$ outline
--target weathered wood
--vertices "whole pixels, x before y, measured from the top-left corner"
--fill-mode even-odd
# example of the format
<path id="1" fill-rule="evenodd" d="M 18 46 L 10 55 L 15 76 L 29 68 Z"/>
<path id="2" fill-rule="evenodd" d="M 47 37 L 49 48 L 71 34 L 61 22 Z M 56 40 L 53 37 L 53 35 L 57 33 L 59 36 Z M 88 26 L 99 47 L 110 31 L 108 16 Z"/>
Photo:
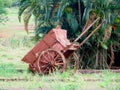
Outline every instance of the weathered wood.
<path id="1" fill-rule="evenodd" d="M 100 20 L 100 17 L 98 17 L 95 21 L 84 30 L 74 41 L 73 43 L 78 41 L 90 28 L 99 20 Z"/>

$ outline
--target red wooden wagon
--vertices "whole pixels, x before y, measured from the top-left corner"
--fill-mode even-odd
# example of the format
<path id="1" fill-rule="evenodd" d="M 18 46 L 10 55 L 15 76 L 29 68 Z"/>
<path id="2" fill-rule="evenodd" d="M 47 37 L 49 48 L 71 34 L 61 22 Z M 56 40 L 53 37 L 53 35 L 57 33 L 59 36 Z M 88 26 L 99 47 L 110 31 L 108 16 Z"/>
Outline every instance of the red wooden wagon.
<path id="1" fill-rule="evenodd" d="M 63 29 L 59 28 L 52 29 L 36 46 L 26 55 L 25 54 L 24 58 L 21 60 L 29 64 L 29 67 L 33 72 L 38 73 L 47 74 L 51 72 L 57 71 L 57 70 L 61 72 L 64 72 L 62 71 L 66 70 L 67 66 L 67 61 L 71 61 L 68 59 L 73 56 L 74 57 L 75 65 L 74 65 L 76 69 L 78 68 L 79 60 L 77 56 L 74 52 L 83 45 L 86 40 L 95 32 L 96 32 L 99 27 L 101 27 L 104 22 L 101 23 L 92 33 L 88 35 L 88 37 L 79 44 L 75 44 L 76 41 L 81 38 L 94 23 L 98 20 L 99 20 L 99 18 L 97 19 L 87 28 L 86 29 L 78 38 L 74 40 L 75 41 L 71 43 L 67 38 L 67 31 Z"/>

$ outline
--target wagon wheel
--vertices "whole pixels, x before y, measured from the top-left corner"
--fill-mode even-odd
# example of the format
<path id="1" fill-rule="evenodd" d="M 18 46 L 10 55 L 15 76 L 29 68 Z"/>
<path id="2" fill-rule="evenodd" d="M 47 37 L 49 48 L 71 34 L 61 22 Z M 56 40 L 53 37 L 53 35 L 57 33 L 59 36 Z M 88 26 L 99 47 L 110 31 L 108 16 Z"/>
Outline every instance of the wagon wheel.
<path id="1" fill-rule="evenodd" d="M 39 73 L 44 74 L 48 74 L 58 70 L 58 71 L 63 72 L 65 69 L 66 71 L 66 61 L 64 56 L 61 52 L 54 49 L 48 49 L 45 51 L 41 52 L 39 56 L 38 57 L 37 66 L 38 64 Z"/>
<path id="2" fill-rule="evenodd" d="M 68 67 L 71 69 L 75 69 L 76 71 L 79 67 L 79 59 L 78 55 L 74 52 L 72 56 L 72 58 L 71 56 L 68 62 Z"/>

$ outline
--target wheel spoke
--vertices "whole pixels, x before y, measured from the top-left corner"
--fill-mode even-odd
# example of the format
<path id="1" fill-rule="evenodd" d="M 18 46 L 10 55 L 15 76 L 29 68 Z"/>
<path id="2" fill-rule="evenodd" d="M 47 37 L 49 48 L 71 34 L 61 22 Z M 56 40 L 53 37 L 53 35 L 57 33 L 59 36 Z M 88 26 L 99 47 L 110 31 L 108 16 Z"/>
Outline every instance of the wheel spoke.
<path id="1" fill-rule="evenodd" d="M 53 65 L 52 70 L 55 71 L 55 67 Z"/>
<path id="2" fill-rule="evenodd" d="M 60 60 L 57 60 L 56 63 L 63 62 L 61 58 Z"/>
<path id="3" fill-rule="evenodd" d="M 58 60 L 59 56 L 58 54 L 56 57 L 55 55 L 54 61 Z"/>
<path id="4" fill-rule="evenodd" d="M 63 63 L 55 63 L 56 66 L 63 65 L 65 63 L 61 62 Z"/>
<path id="5" fill-rule="evenodd" d="M 47 56 L 49 60 L 53 60 L 52 59 L 50 56 L 51 56 L 50 52 L 46 52 Z"/>
<path id="6" fill-rule="evenodd" d="M 43 68 L 47 67 L 47 65 L 41 65 L 41 68 Z"/>
<path id="7" fill-rule="evenodd" d="M 52 71 L 52 67 L 50 67 L 49 72 L 50 73 L 54 72 Z"/>
<path id="8" fill-rule="evenodd" d="M 56 50 L 52 49 L 48 49 L 48 50 L 42 52 L 39 57 L 38 61 L 38 65 L 40 65 L 37 67 L 41 67 L 39 69 L 41 70 L 38 70 L 42 72 L 40 73 L 46 74 L 51 73 L 57 70 L 60 71 L 64 71 L 66 68 L 65 58 L 63 54 L 60 52 Z"/>
<path id="9" fill-rule="evenodd" d="M 45 68 L 44 68 L 42 72 L 45 73 L 49 71 L 49 68 L 47 67 Z"/>
<path id="10" fill-rule="evenodd" d="M 47 63 L 45 64 L 49 63 L 47 62 L 44 60 L 45 61 L 41 60 L 41 63 Z"/>
<path id="11" fill-rule="evenodd" d="M 76 70 L 79 68 L 79 58 L 76 53 L 73 53 L 72 57 L 68 59 L 70 60 L 69 64 L 69 68 Z"/>
<path id="12" fill-rule="evenodd" d="M 52 61 L 53 65 L 55 62 L 54 57 L 55 57 L 54 53 L 55 54 L 52 50 L 51 53 L 50 52 L 48 56 L 51 63 Z"/>
<path id="13" fill-rule="evenodd" d="M 44 54 L 43 56 L 44 60 L 47 62 L 49 62 L 49 60 Z"/>

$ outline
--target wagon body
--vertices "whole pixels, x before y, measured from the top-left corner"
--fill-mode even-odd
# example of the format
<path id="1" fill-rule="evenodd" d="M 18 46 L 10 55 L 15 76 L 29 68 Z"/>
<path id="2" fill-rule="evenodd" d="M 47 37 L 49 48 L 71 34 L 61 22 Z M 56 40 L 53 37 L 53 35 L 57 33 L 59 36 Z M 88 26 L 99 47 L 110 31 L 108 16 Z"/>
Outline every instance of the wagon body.
<path id="1" fill-rule="evenodd" d="M 72 61 L 74 60 L 69 60 L 69 57 L 73 56 L 75 62 L 74 65 L 76 66 L 73 66 L 77 69 L 79 65 L 79 59 L 78 57 L 74 52 L 83 45 L 86 41 L 87 40 L 100 28 L 105 21 L 104 21 L 94 30 L 84 39 L 86 40 L 84 40 L 78 45 L 74 43 L 79 40 L 87 31 L 92 25 L 100 19 L 101 18 L 97 18 L 82 34 L 71 43 L 67 38 L 67 31 L 63 29 L 59 28 L 52 29 L 36 46 L 26 55 L 25 54 L 24 58 L 21 60 L 29 64 L 29 67 L 33 72 L 38 73 L 48 74 L 48 73 L 56 71 L 56 70 L 65 71 L 67 67 L 67 61 Z M 73 65 L 73 62 L 72 63 Z"/>
<path id="2" fill-rule="evenodd" d="M 36 54 L 41 52 L 50 48 L 54 48 L 56 50 L 60 51 L 64 50 L 67 46 L 71 44 L 69 40 L 67 38 L 67 31 L 63 29 L 52 29 L 38 44 L 29 52 L 28 52 L 27 56 L 26 54 L 22 60 L 23 61 L 30 64 L 34 63 L 37 59 Z"/>

